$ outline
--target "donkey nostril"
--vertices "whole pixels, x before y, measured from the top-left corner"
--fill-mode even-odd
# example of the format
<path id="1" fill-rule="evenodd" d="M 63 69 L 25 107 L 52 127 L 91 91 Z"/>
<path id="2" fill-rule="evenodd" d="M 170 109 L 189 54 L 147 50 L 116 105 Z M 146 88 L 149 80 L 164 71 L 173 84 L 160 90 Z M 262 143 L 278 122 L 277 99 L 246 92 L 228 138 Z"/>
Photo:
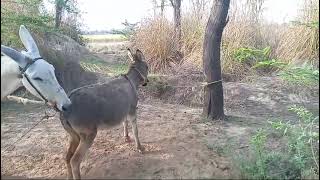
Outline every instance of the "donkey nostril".
<path id="1" fill-rule="evenodd" d="M 62 110 L 65 111 L 68 109 L 64 106 L 62 106 Z"/>
<path id="2" fill-rule="evenodd" d="M 63 111 L 67 111 L 70 107 L 71 104 L 65 104 L 67 105 L 63 105 L 62 108 Z"/>

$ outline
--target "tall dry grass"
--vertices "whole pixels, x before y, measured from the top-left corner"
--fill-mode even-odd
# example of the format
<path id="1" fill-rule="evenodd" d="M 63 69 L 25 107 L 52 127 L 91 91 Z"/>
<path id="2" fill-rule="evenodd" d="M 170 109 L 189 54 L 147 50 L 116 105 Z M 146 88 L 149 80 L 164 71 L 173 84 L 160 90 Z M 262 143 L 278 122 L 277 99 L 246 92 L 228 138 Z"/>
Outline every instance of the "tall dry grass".
<path id="1" fill-rule="evenodd" d="M 294 62 L 298 60 L 302 62 L 310 62 L 318 68 L 319 62 L 319 35 L 318 28 L 310 27 L 305 25 L 311 22 L 319 22 L 319 7 L 315 5 L 320 2 L 317 0 L 305 0 L 302 13 L 298 21 L 303 22 L 299 25 L 291 26 L 288 24 L 273 24 L 265 22 L 263 18 L 263 7 L 265 0 L 245 0 L 243 1 L 231 1 L 231 7 L 229 11 L 229 22 L 224 30 L 221 51 L 222 70 L 224 74 L 229 74 L 238 80 L 257 75 L 257 71 L 247 64 L 239 62 L 235 60 L 235 52 L 240 48 L 251 48 L 262 49 L 270 45 L 271 49 L 270 58 L 274 58 L 287 63 Z M 175 49 L 173 39 L 173 24 L 166 19 L 159 17 L 155 17 L 144 20 L 134 36 L 134 44 L 144 51 L 150 64 L 152 71 L 165 71 L 173 67 L 176 70 L 183 66 L 188 66 L 194 70 L 202 71 L 202 66 L 203 40 L 206 25 L 210 10 L 201 12 L 205 13 L 201 15 L 192 10 L 182 13 L 182 37 L 181 41 L 182 47 L 181 51 L 184 57 L 182 62 L 176 62 L 174 53 Z M 179 66 L 171 66 L 174 64 Z"/>
<path id="2" fill-rule="evenodd" d="M 297 22 L 289 26 L 288 25 L 282 33 L 281 31 L 281 39 L 279 43 L 279 47 L 276 50 L 276 56 L 283 61 L 289 63 L 300 64 L 305 63 L 309 63 L 318 68 L 319 68 L 319 0 L 304 0 L 304 5 L 301 11 L 300 17 L 298 18 Z"/>
<path id="3" fill-rule="evenodd" d="M 181 50 L 184 55 L 184 63 L 192 63 L 194 64 L 196 68 L 201 69 L 202 67 L 202 53 L 203 49 L 202 48 L 203 44 L 205 27 L 205 23 L 200 20 L 199 20 L 198 16 L 196 16 L 192 13 L 188 14 L 186 14 L 182 19 L 182 46 Z"/>
<path id="4" fill-rule="evenodd" d="M 160 17 L 145 19 L 141 22 L 141 27 L 137 30 L 132 39 L 134 46 L 140 49 L 142 49 L 146 57 L 148 63 L 152 72 L 159 71 L 163 71 L 169 69 L 175 61 L 175 44 L 173 40 L 174 35 L 174 31 L 173 26 L 167 19 Z"/>

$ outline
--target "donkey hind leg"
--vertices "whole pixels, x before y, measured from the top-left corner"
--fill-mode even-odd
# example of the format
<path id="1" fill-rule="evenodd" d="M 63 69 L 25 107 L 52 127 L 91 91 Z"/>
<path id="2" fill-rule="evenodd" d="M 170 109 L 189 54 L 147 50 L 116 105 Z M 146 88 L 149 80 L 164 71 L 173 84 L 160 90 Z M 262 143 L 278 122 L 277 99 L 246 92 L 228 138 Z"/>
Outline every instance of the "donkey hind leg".
<path id="1" fill-rule="evenodd" d="M 136 112 L 134 113 L 129 115 L 128 117 L 130 120 L 132 127 L 132 131 L 134 136 L 136 149 L 141 153 L 145 150 L 144 149 L 141 145 L 138 137 L 138 131 L 136 117 Z"/>
<path id="2" fill-rule="evenodd" d="M 124 131 L 124 141 L 127 142 L 131 142 L 130 138 L 128 134 L 128 121 L 126 118 L 123 123 Z"/>
<path id="3" fill-rule="evenodd" d="M 97 133 L 97 128 L 94 128 L 84 132 L 79 133 L 80 135 L 80 143 L 71 159 L 71 166 L 74 180 L 75 179 L 81 179 L 80 172 L 80 165 L 83 158 L 88 150 L 91 146 L 92 145 Z"/>

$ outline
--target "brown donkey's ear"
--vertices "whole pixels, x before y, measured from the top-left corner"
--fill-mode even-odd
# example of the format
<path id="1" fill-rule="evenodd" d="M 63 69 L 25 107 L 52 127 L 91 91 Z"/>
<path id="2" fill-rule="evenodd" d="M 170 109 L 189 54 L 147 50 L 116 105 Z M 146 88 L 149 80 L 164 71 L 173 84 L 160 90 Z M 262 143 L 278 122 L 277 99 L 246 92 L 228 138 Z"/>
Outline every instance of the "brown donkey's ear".
<path id="1" fill-rule="evenodd" d="M 138 49 L 137 48 L 136 53 L 137 60 L 142 61 L 144 60 L 144 56 L 142 52 Z"/>
<path id="2" fill-rule="evenodd" d="M 135 61 L 134 60 L 134 55 L 129 47 L 128 49 L 127 47 L 128 53 L 128 55 L 131 62 Z"/>

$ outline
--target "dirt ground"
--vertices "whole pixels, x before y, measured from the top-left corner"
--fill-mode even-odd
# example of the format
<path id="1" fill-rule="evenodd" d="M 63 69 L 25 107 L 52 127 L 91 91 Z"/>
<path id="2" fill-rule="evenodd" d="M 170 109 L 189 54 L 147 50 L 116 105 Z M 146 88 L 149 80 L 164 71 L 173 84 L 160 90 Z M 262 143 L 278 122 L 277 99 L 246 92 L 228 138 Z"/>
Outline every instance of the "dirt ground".
<path id="1" fill-rule="evenodd" d="M 84 159 L 81 168 L 83 178 L 130 178 L 157 179 L 190 178 L 194 179 L 203 178 L 232 178 L 239 177 L 237 170 L 233 166 L 232 161 L 224 152 L 228 145 L 235 147 L 232 151 L 246 150 L 250 134 L 259 127 L 265 126 L 267 115 L 257 114 L 254 108 L 249 111 L 237 113 L 227 107 L 226 112 L 228 116 L 226 121 L 209 122 L 201 118 L 201 109 L 181 105 L 167 104 L 154 99 L 141 102 L 138 106 L 138 118 L 139 136 L 146 153 L 142 154 L 135 151 L 133 142 L 127 144 L 122 137 L 123 130 L 121 125 L 111 129 L 100 130 L 92 147 Z M 1 177 L 46 178 L 61 178 L 66 177 L 66 168 L 64 157 L 68 142 L 68 137 L 60 123 L 58 115 L 42 122 L 15 144 L 11 145 L 44 116 L 45 107 L 30 105 L 26 106 L 9 102 L 1 103 Z M 285 112 L 283 116 L 289 116 Z"/>
<path id="2" fill-rule="evenodd" d="M 318 97 L 309 97 L 289 93 L 284 89 L 274 87 L 280 85 L 276 81 L 267 79 L 265 83 L 252 85 L 244 83 L 224 83 L 225 97 L 225 104 L 227 119 L 223 121 L 210 122 L 201 117 L 201 106 L 191 106 L 188 104 L 202 104 L 198 101 L 194 103 L 183 102 L 179 105 L 174 103 L 179 95 L 177 91 L 172 94 L 163 93 L 160 98 L 148 97 L 141 98 L 138 107 L 138 124 L 140 141 L 145 148 L 145 154 L 135 151 L 133 137 L 131 143 L 126 143 L 122 136 L 123 130 L 121 125 L 110 129 L 99 130 L 96 139 L 81 164 L 81 173 L 83 178 L 98 178 L 111 179 L 120 178 L 149 179 L 176 179 L 180 178 L 187 179 L 212 178 L 218 179 L 225 178 L 241 178 L 231 159 L 226 151 L 236 152 L 241 151 L 247 151 L 249 138 L 258 127 L 264 127 L 270 117 L 295 118 L 292 114 L 285 110 L 289 105 L 298 104 L 306 105 L 318 113 L 319 103 Z M 43 121 L 17 142 L 16 141 L 44 116 L 45 108 L 38 105 L 23 105 L 10 102 L 1 102 L 1 178 L 7 177 L 24 178 L 63 178 L 67 176 L 64 158 L 68 143 L 68 137 L 60 122 L 58 115 Z M 189 93 L 190 96 L 182 94 L 184 100 L 192 99 L 193 93 Z M 172 100 L 164 100 L 164 97 L 171 96 Z M 141 94 L 152 94 L 147 91 Z"/>
<path id="3" fill-rule="evenodd" d="M 228 128 L 228 122 L 224 123 L 219 123 L 213 126 L 200 120 L 201 109 L 193 109 L 181 106 L 166 104 L 159 102 L 150 103 L 139 104 L 138 109 L 138 116 L 139 136 L 142 143 L 146 150 L 143 155 L 135 151 L 133 142 L 129 143 L 125 143 L 122 135 L 123 131 L 121 126 L 111 129 L 100 130 L 91 149 L 83 161 L 81 170 L 84 178 L 193 178 L 228 177 L 232 176 L 232 170 L 228 160 L 208 148 L 206 144 L 207 139 L 216 138 L 221 137 L 221 133 L 230 131 L 238 135 L 245 132 L 245 128 L 230 126 Z M 43 122 L 37 126 L 21 140 L 12 146 L 8 146 L 23 134 L 35 123 L 40 120 L 45 110 L 40 107 L 26 108 L 21 105 L 7 103 L 2 107 L 1 118 L 1 173 L 3 177 L 9 176 L 33 178 L 37 177 L 48 178 L 55 178 L 66 177 L 66 167 L 64 161 L 64 154 L 66 150 L 68 139 L 67 135 L 61 125 L 57 116 Z M 37 110 L 33 114 L 34 108 Z"/>

